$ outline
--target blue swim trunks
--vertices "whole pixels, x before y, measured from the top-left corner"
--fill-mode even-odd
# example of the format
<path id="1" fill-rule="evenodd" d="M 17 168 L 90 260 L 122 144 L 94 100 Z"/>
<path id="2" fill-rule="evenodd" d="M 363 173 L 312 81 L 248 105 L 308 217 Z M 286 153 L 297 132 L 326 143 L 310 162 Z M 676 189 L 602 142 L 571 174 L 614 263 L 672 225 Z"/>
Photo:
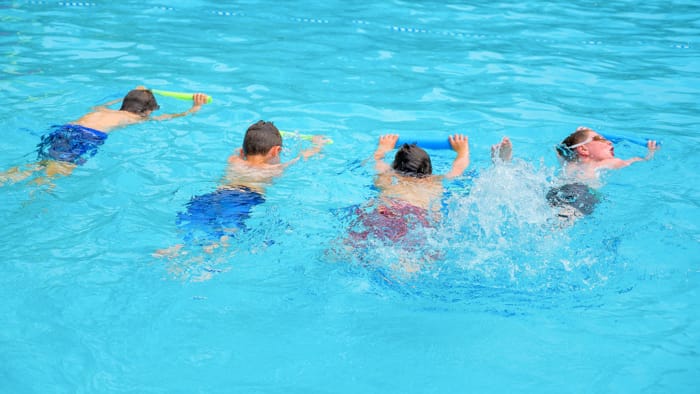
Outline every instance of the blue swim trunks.
<path id="1" fill-rule="evenodd" d="M 236 231 L 245 230 L 245 220 L 249 218 L 252 208 L 266 201 L 263 195 L 246 187 L 239 187 L 234 189 L 219 189 L 214 192 L 194 197 L 188 202 L 186 212 L 178 212 L 177 225 L 186 231 L 184 239 L 190 241 L 201 238 L 200 234 L 207 240 L 218 241 L 222 235 L 233 235 Z"/>
<path id="2" fill-rule="evenodd" d="M 97 152 L 98 147 L 103 144 L 108 135 L 101 131 L 74 124 L 68 124 L 59 126 L 53 126 L 53 131 L 47 135 L 41 137 L 41 141 L 38 145 L 38 161 L 51 160 L 66 162 L 81 165 L 85 163 L 88 158 L 94 156 Z"/>

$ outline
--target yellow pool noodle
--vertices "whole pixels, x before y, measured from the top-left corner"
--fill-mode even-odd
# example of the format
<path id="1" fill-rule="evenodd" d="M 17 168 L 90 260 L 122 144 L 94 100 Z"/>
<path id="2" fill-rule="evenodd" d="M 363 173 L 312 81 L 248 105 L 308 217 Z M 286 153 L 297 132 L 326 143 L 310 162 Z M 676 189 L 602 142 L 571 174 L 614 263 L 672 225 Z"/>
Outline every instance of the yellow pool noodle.
<path id="1" fill-rule="evenodd" d="M 280 134 L 284 137 L 289 137 L 291 138 L 296 137 L 304 140 L 308 140 L 310 141 L 312 140 L 314 136 L 312 135 L 305 134 L 301 134 L 296 132 L 284 131 L 280 130 Z M 330 139 L 326 138 L 328 144 L 332 144 L 334 142 Z"/>
<path id="2" fill-rule="evenodd" d="M 193 93 L 176 92 L 160 90 L 156 89 L 150 89 L 155 94 L 163 96 L 170 97 L 183 100 L 192 100 L 194 95 Z M 206 103 L 208 104 L 212 102 L 212 97 L 208 96 Z"/>

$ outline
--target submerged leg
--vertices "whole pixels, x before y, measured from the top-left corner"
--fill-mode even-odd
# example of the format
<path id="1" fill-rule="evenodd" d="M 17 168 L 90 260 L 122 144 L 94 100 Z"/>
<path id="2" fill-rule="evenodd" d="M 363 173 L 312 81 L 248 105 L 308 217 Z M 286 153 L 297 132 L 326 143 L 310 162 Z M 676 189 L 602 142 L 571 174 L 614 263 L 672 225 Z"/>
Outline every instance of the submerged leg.
<path id="1" fill-rule="evenodd" d="M 0 174 L 0 186 L 7 182 L 15 183 L 23 180 L 29 177 L 38 171 L 42 170 L 45 167 L 38 163 L 34 163 L 26 166 L 22 171 L 19 166 L 13 167 L 6 171 Z"/>
<path id="2" fill-rule="evenodd" d="M 166 257 L 170 259 L 186 253 L 186 252 L 180 252 L 184 245 L 185 244 L 178 244 L 167 248 L 161 249 L 156 250 L 152 255 L 153 257 L 160 258 Z"/>
<path id="3" fill-rule="evenodd" d="M 71 163 L 59 161 L 49 161 L 46 165 L 46 172 L 48 177 L 53 177 L 57 175 L 67 176 L 71 174 L 76 167 L 76 165 Z"/>
<path id="4" fill-rule="evenodd" d="M 31 182 L 41 185 L 47 184 L 51 185 L 51 179 L 58 175 L 69 176 L 73 171 L 76 167 L 76 165 L 72 163 L 65 162 L 59 161 L 49 160 L 39 164 L 45 169 L 46 176 L 37 178 Z"/>

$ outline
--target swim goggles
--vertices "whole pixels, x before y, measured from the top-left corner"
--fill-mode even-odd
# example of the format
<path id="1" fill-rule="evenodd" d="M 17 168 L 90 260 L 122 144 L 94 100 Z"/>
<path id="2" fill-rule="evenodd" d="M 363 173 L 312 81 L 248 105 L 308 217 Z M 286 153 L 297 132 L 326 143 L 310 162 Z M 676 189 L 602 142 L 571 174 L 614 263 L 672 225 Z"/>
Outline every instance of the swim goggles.
<path id="1" fill-rule="evenodd" d="M 582 142 L 565 147 L 569 149 L 574 149 L 580 146 L 582 146 L 589 143 L 593 141 L 607 142 L 611 142 L 604 137 L 600 135 L 595 135 L 591 137 L 590 137 Z"/>

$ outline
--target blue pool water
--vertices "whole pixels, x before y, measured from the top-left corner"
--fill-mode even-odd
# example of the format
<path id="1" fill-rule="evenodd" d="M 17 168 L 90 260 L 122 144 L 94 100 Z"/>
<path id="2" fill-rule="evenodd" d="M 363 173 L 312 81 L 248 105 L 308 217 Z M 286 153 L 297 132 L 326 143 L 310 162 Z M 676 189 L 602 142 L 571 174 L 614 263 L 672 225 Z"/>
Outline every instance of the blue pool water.
<path id="1" fill-rule="evenodd" d="M 0 3 L 1 170 L 35 160 L 35 146 L 49 126 L 74 120 L 91 108 L 140 85 L 167 90 L 207 92 L 215 101 L 193 116 L 116 130 L 85 165 L 50 186 L 24 182 L 0 186 L 0 393 L 68 392 L 272 392 L 295 393 L 381 392 L 694 393 L 700 383 L 700 193 L 699 180 L 700 6 L 693 1 L 493 3 L 395 2 L 306 4 L 250 1 L 228 6 L 206 1 L 121 3 L 38 1 L 12 1 Z M 448 187 L 441 227 L 423 232 L 421 251 L 408 253 L 400 246 L 382 245 L 350 254 L 341 245 L 352 218 L 352 207 L 373 198 L 372 167 L 363 161 L 372 154 L 378 136 L 385 132 L 434 137 L 459 132 L 469 134 L 474 175 Z M 227 249 L 208 254 L 193 247 L 188 255 L 168 260 L 152 257 L 154 251 L 183 241 L 175 220 L 192 196 L 215 190 L 229 154 L 240 145 L 246 126 L 260 119 L 272 120 L 282 129 L 327 135 L 335 141 L 320 156 L 293 166 L 268 190 L 265 203 L 254 208 L 246 231 Z M 593 215 L 561 230 L 541 197 L 558 172 L 553 146 L 580 124 L 616 134 L 661 139 L 664 145 L 654 159 L 603 176 L 602 201 Z M 509 166 L 491 167 L 488 148 L 506 134 L 514 141 L 516 159 Z M 453 157 L 450 151 L 432 151 L 436 172 L 446 172 Z M 160 97 L 161 113 L 186 111 L 187 102 Z M 619 157 L 644 156 L 644 148 L 622 142 L 615 149 Z M 284 159 L 294 157 L 304 142 L 287 138 Z M 418 267 L 418 272 L 401 268 L 405 260 Z"/>

